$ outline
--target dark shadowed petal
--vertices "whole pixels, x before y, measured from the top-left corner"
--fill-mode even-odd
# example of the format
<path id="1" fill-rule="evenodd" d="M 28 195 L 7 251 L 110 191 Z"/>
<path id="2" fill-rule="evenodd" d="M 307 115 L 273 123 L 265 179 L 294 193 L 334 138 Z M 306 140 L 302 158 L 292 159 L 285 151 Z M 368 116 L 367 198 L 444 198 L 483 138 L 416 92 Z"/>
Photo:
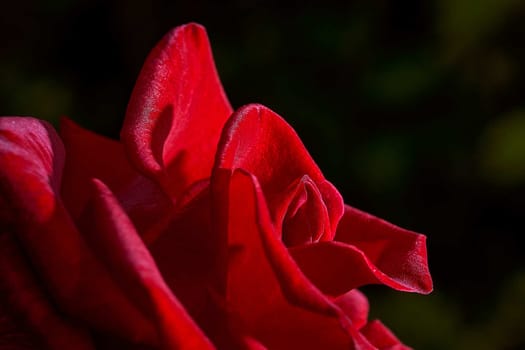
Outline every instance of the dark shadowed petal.
<path id="1" fill-rule="evenodd" d="M 149 323 L 122 293 L 75 227 L 70 217 L 59 198 L 58 194 L 63 158 L 63 149 L 61 143 L 53 129 L 47 124 L 31 118 L 0 118 L 0 195 L 4 200 L 1 212 L 2 223 L 15 237 L 42 282 L 50 293 L 56 305 L 64 312 L 93 327 L 124 336 L 133 336 L 135 340 L 148 343 L 154 341 L 154 332 Z"/>
<path id="2" fill-rule="evenodd" d="M 140 307 L 156 326 L 161 338 L 163 348 L 170 349 L 213 349 L 212 345 L 189 316 L 165 283 L 157 268 L 153 259 L 130 221 L 116 199 L 102 182 L 95 180 L 93 199 L 84 215 L 84 234 L 99 258 L 106 266 L 123 291 L 136 306 Z"/>
<path id="3" fill-rule="evenodd" d="M 81 329 L 58 312 L 45 294 L 45 290 L 39 284 L 13 236 L 6 232 L 0 232 L 0 349 L 40 349 L 44 346 L 52 350 L 70 349 L 89 350 L 94 349 L 87 332 Z"/>
<path id="4" fill-rule="evenodd" d="M 218 258 L 219 243 L 214 235 L 214 231 L 211 225 L 211 216 L 210 199 L 208 181 L 200 191 L 193 196 L 191 201 L 173 216 L 172 220 L 163 228 L 163 233 L 153 240 L 148 236 L 146 241 L 149 241 L 148 248 L 156 263 L 166 283 L 181 302 L 192 317 L 200 321 L 201 317 L 210 316 L 202 313 L 208 301 L 210 285 L 220 262 Z"/>
<path id="5" fill-rule="evenodd" d="M 286 248 L 275 233 L 262 192 L 254 176 L 242 171 L 231 172 L 227 170 L 215 171 L 212 181 L 213 200 L 216 218 L 215 226 L 224 236 L 228 243 L 224 290 L 230 327 L 252 336 L 269 349 L 373 349 L 356 331 L 350 319 L 333 303 L 305 278 L 288 253 Z"/>
<path id="6" fill-rule="evenodd" d="M 7 350 L 40 350 L 43 346 L 41 342 L 35 340 L 35 332 L 29 331 L 10 315 L 6 309 L 0 304 L 0 349 Z"/>
<path id="7" fill-rule="evenodd" d="M 406 346 L 400 342 L 394 334 L 385 326 L 378 320 L 370 321 L 366 326 L 361 329 L 362 334 L 367 338 L 369 342 L 373 344 L 378 350 L 411 350 L 411 348 Z"/>
<path id="8" fill-rule="evenodd" d="M 424 294 L 432 292 L 432 282 L 427 263 L 426 236 L 403 229 L 376 217 L 345 205 L 345 213 L 338 227 L 335 240 L 354 246 L 363 252 L 376 268 L 397 282 L 405 286 L 407 291 L 412 291 Z"/>
<path id="9" fill-rule="evenodd" d="M 97 178 L 103 181 L 115 194 L 141 234 L 149 229 L 171 208 L 171 201 L 168 196 L 161 191 L 157 184 L 146 178 L 131 166 L 121 143 L 96 134 L 77 125 L 69 119 L 63 118 L 60 133 L 66 149 L 66 157 L 61 192 L 65 205 L 74 219 L 78 218 L 92 192 L 91 179 Z"/>
<path id="10" fill-rule="evenodd" d="M 187 186 L 194 182 L 210 175 L 217 144 L 223 125 L 232 112 L 230 105 L 224 93 L 215 68 L 209 42 L 204 28 L 196 24 L 188 24 L 174 29 L 167 34 L 149 55 L 142 69 L 130 100 L 121 136 L 127 152 L 136 167 L 148 176 L 156 180 L 175 198 L 182 193 Z"/>
<path id="11" fill-rule="evenodd" d="M 216 168 L 229 169 L 244 169 L 257 177 L 267 201 L 273 221 L 277 225 L 281 225 L 289 205 L 296 190 L 292 185 L 306 175 L 316 185 L 328 212 L 328 221 L 324 226 L 328 236 L 333 235 L 336 226 L 343 213 L 343 202 L 341 196 L 333 186 L 327 182 L 319 169 L 305 148 L 295 131 L 279 116 L 269 109 L 261 105 L 252 104 L 243 107 L 236 111 L 226 125 L 218 147 L 216 163 Z"/>

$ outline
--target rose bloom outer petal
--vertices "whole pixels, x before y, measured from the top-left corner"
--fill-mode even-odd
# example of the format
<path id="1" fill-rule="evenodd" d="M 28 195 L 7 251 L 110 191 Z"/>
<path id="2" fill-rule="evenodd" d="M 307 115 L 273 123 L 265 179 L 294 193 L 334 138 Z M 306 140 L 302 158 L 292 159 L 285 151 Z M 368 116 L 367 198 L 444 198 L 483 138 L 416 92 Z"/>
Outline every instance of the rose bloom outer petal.
<path id="1" fill-rule="evenodd" d="M 392 279 L 404 286 L 404 290 L 427 294 L 432 291 L 433 285 L 428 266 L 427 258 L 426 239 L 424 235 L 409 231 L 347 205 L 345 209 L 345 213 L 338 227 L 335 240 L 354 246 L 363 252 L 377 268 Z"/>
<path id="2" fill-rule="evenodd" d="M 251 335 L 269 349 L 289 349 L 293 348 L 308 349 L 373 349 L 356 330 L 343 312 L 306 279 L 275 233 L 262 192 L 254 176 L 241 170 L 231 172 L 227 170 L 217 170 L 212 179 L 212 190 L 214 198 L 216 226 L 228 243 L 225 276 L 224 293 L 231 327 L 239 332 Z"/>
<path id="3" fill-rule="evenodd" d="M 340 223 L 334 242 L 322 242 L 290 248 L 290 251 L 303 271 L 323 292 L 335 296 L 341 295 L 354 288 L 367 284 L 384 284 L 398 290 L 426 294 L 432 292 L 432 282 L 428 268 L 425 236 L 403 229 L 356 209 L 346 206 L 344 215 Z"/>
<path id="4" fill-rule="evenodd" d="M 50 293 L 54 302 L 65 313 L 75 317 L 89 325 L 101 328 L 106 331 L 124 335 L 132 334 L 138 341 L 152 341 L 154 334 L 148 322 L 122 293 L 105 268 L 100 263 L 89 246 L 76 228 L 58 196 L 64 154 L 62 143 L 50 125 L 32 118 L 0 118 L 0 197 L 5 199 L 1 212 L 2 226 L 7 227 L 15 237 L 44 286 Z"/>
<path id="5" fill-rule="evenodd" d="M 96 252 L 99 259 L 103 262 L 128 298 L 141 309 L 156 326 L 161 342 L 161 347 L 165 349 L 210 349 L 214 348 L 206 337 L 186 312 L 184 308 L 172 293 L 160 274 L 151 255 L 129 219 L 116 199 L 104 183 L 98 180 L 94 180 L 94 196 L 83 217 L 83 231 L 87 240 Z"/>
<path id="6" fill-rule="evenodd" d="M 356 289 L 354 289 L 338 297 L 334 301 L 345 313 L 353 322 L 353 326 L 359 329 L 366 324 L 368 319 L 369 305 L 367 298 L 363 293 Z"/>
<path id="7" fill-rule="evenodd" d="M 226 124 L 218 147 L 215 168 L 232 169 L 244 169 L 257 177 L 268 204 L 273 221 L 278 225 L 282 223 L 292 192 L 289 186 L 306 175 L 316 184 L 322 195 L 324 204 L 328 208 L 329 221 L 326 225 L 328 230 L 335 232 L 335 228 L 343 213 L 343 201 L 341 196 L 337 191 L 324 177 L 320 170 L 311 157 L 293 128 L 278 115 L 266 107 L 256 104 L 251 104 L 238 109 Z"/>
<path id="8" fill-rule="evenodd" d="M 67 118 L 63 118 L 61 122 L 60 134 L 64 143 L 67 155 L 64 168 L 61 194 L 66 207 L 73 218 L 77 220 L 92 192 L 91 179 L 96 178 L 104 182 L 115 193 L 126 212 L 140 232 L 146 232 L 154 226 L 161 216 L 165 215 L 172 208 L 172 202 L 156 183 L 145 177 L 131 166 L 121 143 L 96 134 L 79 126 Z"/>
<path id="9" fill-rule="evenodd" d="M 392 288 L 402 291 L 414 291 L 412 287 L 404 284 L 380 271 L 361 250 L 353 246 L 340 242 L 332 241 L 334 242 L 322 242 L 289 248 L 290 253 L 305 274 L 320 290 L 329 295 L 336 297 L 341 295 L 355 288 L 369 284 L 384 284 Z"/>
<path id="10" fill-rule="evenodd" d="M 209 177 L 212 167 L 217 144 L 223 125 L 232 112 L 231 108 L 219 80 L 205 29 L 198 24 L 188 24 L 176 28 L 169 32 L 152 51 L 147 58 L 134 88 L 128 107 L 121 135 L 122 141 L 131 160 L 139 170 L 159 183 L 173 198 L 177 198 L 189 185 L 198 180 Z"/>
<path id="11" fill-rule="evenodd" d="M 361 329 L 361 332 L 368 340 L 371 343 L 379 350 L 411 350 L 411 348 L 401 343 L 399 339 L 379 320 L 370 321 L 366 326 Z"/>

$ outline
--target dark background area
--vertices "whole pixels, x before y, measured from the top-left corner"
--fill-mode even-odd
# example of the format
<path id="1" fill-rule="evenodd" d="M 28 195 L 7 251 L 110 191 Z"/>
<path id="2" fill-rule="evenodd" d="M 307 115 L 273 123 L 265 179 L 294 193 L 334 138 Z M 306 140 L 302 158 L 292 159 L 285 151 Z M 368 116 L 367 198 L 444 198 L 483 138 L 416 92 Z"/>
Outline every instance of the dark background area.
<path id="1" fill-rule="evenodd" d="M 56 0 L 42 2 L 17 0 L 0 5 L 0 113 L 6 115 L 30 115 L 56 122 L 64 114 L 84 126 L 111 137 L 117 137 L 132 87 L 147 53 L 170 28 L 193 20 L 206 26 L 224 87 L 235 108 L 250 102 L 261 102 L 277 112 L 293 125 L 329 180 L 341 191 L 347 203 L 428 236 L 429 258 L 436 291 L 429 296 L 405 294 L 375 286 L 364 288 L 371 298 L 372 316 L 381 318 L 400 338 L 417 349 L 525 349 L 525 261 L 524 257 L 525 163 L 525 5 L 518 0 L 369 1 L 325 2 L 321 5 L 306 1 L 293 3 L 252 1 L 221 3 L 209 0 L 178 2 L 75 1 Z"/>

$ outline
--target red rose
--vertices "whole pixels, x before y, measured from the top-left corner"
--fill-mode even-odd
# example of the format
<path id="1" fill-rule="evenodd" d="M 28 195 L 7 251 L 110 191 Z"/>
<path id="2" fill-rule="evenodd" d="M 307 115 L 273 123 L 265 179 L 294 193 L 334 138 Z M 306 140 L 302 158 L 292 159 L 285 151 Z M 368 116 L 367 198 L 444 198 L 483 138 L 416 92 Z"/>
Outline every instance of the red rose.
<path id="1" fill-rule="evenodd" d="M 425 237 L 400 228 L 343 204 L 342 198 L 332 184 L 326 180 L 291 127 L 275 113 L 261 105 L 247 105 L 233 113 L 217 76 L 204 28 L 191 23 L 169 32 L 147 58 L 129 103 L 120 141 L 107 140 L 64 119 L 59 136 L 46 122 L 24 117 L 2 117 L 0 123 L 0 344 L 10 349 L 145 349 L 406 349 L 380 321 L 367 322 L 368 304 L 365 296 L 354 288 L 371 283 L 381 283 L 402 291 L 429 293 L 432 287 L 426 260 Z"/>

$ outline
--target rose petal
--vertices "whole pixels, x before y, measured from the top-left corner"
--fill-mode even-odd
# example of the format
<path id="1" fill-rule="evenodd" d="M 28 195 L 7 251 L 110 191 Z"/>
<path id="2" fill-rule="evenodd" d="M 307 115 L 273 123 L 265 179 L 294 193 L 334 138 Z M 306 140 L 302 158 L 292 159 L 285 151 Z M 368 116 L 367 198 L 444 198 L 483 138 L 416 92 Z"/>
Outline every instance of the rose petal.
<path id="1" fill-rule="evenodd" d="M 34 221 L 44 221 L 51 216 L 55 208 L 55 194 L 59 189 L 64 159 L 64 152 L 63 145 L 51 126 L 47 123 L 26 117 L 0 117 L 0 190 L 5 200 L 2 217 L 7 220 L 30 219 Z"/>
<path id="2" fill-rule="evenodd" d="M 0 293 L 2 297 L 0 304 L 0 332 L 0 349 L 41 349 L 44 343 L 46 348 L 53 349 L 80 349 L 87 350 L 94 349 L 88 334 L 58 313 L 54 308 L 53 304 L 47 298 L 44 291 L 39 285 L 28 264 L 11 234 L 4 232 L 0 232 Z M 15 324 L 15 320 L 10 317 L 9 313 L 16 315 L 19 321 L 23 322 L 27 329 Z"/>
<path id="3" fill-rule="evenodd" d="M 394 280 L 405 286 L 403 290 L 426 294 L 431 292 L 433 288 L 427 262 L 426 236 L 403 229 L 376 217 L 349 206 L 345 206 L 345 213 L 338 227 L 335 240 L 343 242 L 356 247 L 363 252 L 375 267 Z"/>
<path id="4" fill-rule="evenodd" d="M 333 300 L 345 313 L 352 321 L 354 326 L 358 329 L 362 327 L 366 324 L 368 319 L 369 305 L 368 301 L 365 295 L 358 290 L 354 289 Z"/>
<path id="5" fill-rule="evenodd" d="M 209 290 L 220 263 L 218 254 L 219 244 L 211 224 L 211 215 L 209 182 L 206 182 L 204 187 L 182 208 L 175 214 L 170 222 L 165 226 L 163 234 L 150 243 L 148 247 L 161 273 L 169 287 L 183 304 L 194 319 L 200 321 L 209 298 Z"/>
<path id="6" fill-rule="evenodd" d="M 38 277 L 44 282 L 55 302 L 64 311 L 89 324 L 107 331 L 123 335 L 131 334 L 139 341 L 149 342 L 153 337 L 152 330 L 144 318 L 138 311 L 124 296 L 76 229 L 57 194 L 59 188 L 63 158 L 63 149 L 61 143 L 53 129 L 46 123 L 30 118 L 0 118 L 0 197 L 4 198 L 1 217 L 7 219 L 6 225 L 21 244 L 21 249 L 29 256 L 31 264 L 38 273 Z"/>
<path id="7" fill-rule="evenodd" d="M 378 320 L 370 321 L 366 326 L 361 329 L 361 332 L 368 340 L 371 343 L 379 350 L 410 350 L 412 349 L 401 343 L 397 337 L 385 326 Z"/>
<path id="8" fill-rule="evenodd" d="M 236 332 L 246 332 L 271 349 L 343 349 L 361 346 L 366 343 L 359 334 L 355 333 L 351 322 L 338 307 L 329 300 L 306 279 L 287 252 L 286 248 L 276 235 L 260 188 L 255 177 L 243 171 L 230 172 L 226 170 L 215 172 L 212 182 L 212 187 L 216 220 L 214 226 L 223 233 L 228 242 L 226 281 L 224 286 L 230 321 L 238 327 Z M 369 346 L 362 349 L 374 349 Z"/>
<path id="9" fill-rule="evenodd" d="M 130 100 L 121 136 L 130 158 L 138 169 L 148 176 L 158 181 L 175 199 L 192 183 L 210 175 L 217 144 L 223 125 L 232 112 L 230 105 L 224 93 L 217 74 L 205 29 L 198 24 L 188 24 L 174 29 L 165 36 L 149 55 L 141 71 Z"/>
<path id="10" fill-rule="evenodd" d="M 342 198 L 335 188 L 326 180 L 295 132 L 282 118 L 269 109 L 261 105 L 252 104 L 243 107 L 236 111 L 225 126 L 218 148 L 215 167 L 226 169 L 244 169 L 257 177 L 268 202 L 268 207 L 271 211 L 272 218 L 275 224 L 281 225 L 291 197 L 295 192 L 288 187 L 306 175 L 316 184 L 322 196 L 329 213 L 329 221 L 325 227 L 333 233 L 337 224 L 343 213 L 343 203 Z"/>
<path id="11" fill-rule="evenodd" d="M 95 194 L 84 218 L 84 232 L 89 242 L 96 252 L 98 257 L 106 266 L 133 304 L 139 306 L 153 321 L 159 332 L 165 348 L 172 349 L 213 349 L 212 345 L 189 316 L 167 286 L 159 272 L 150 254 L 117 200 L 102 182 L 94 180 Z"/>
<path id="12" fill-rule="evenodd" d="M 417 292 L 412 285 L 408 285 L 394 277 L 386 274 L 382 271 L 360 250 L 354 246 L 339 242 L 333 241 L 331 242 L 322 242 L 289 248 L 291 254 L 305 275 L 321 290 L 325 293 L 332 296 L 339 296 L 355 288 L 369 284 L 384 284 L 392 288 L 402 291 Z M 397 263 L 402 264 L 405 262 L 401 261 Z"/>
<path id="13" fill-rule="evenodd" d="M 65 204 L 73 218 L 78 218 L 92 192 L 91 179 L 96 178 L 100 179 L 115 193 L 125 210 L 141 233 L 151 228 L 171 207 L 171 200 L 160 189 L 155 183 L 141 175 L 138 171 L 132 168 L 124 152 L 123 146 L 118 142 L 104 137 L 82 128 L 69 119 L 63 118 L 60 133 L 67 152 L 63 178 L 61 194 Z"/>
<path id="14" fill-rule="evenodd" d="M 319 190 L 306 174 L 297 185 L 283 222 L 282 231 L 282 240 L 288 247 L 315 242 L 322 240 L 333 240 L 332 230 L 325 227 L 329 222 L 329 215 Z"/>

